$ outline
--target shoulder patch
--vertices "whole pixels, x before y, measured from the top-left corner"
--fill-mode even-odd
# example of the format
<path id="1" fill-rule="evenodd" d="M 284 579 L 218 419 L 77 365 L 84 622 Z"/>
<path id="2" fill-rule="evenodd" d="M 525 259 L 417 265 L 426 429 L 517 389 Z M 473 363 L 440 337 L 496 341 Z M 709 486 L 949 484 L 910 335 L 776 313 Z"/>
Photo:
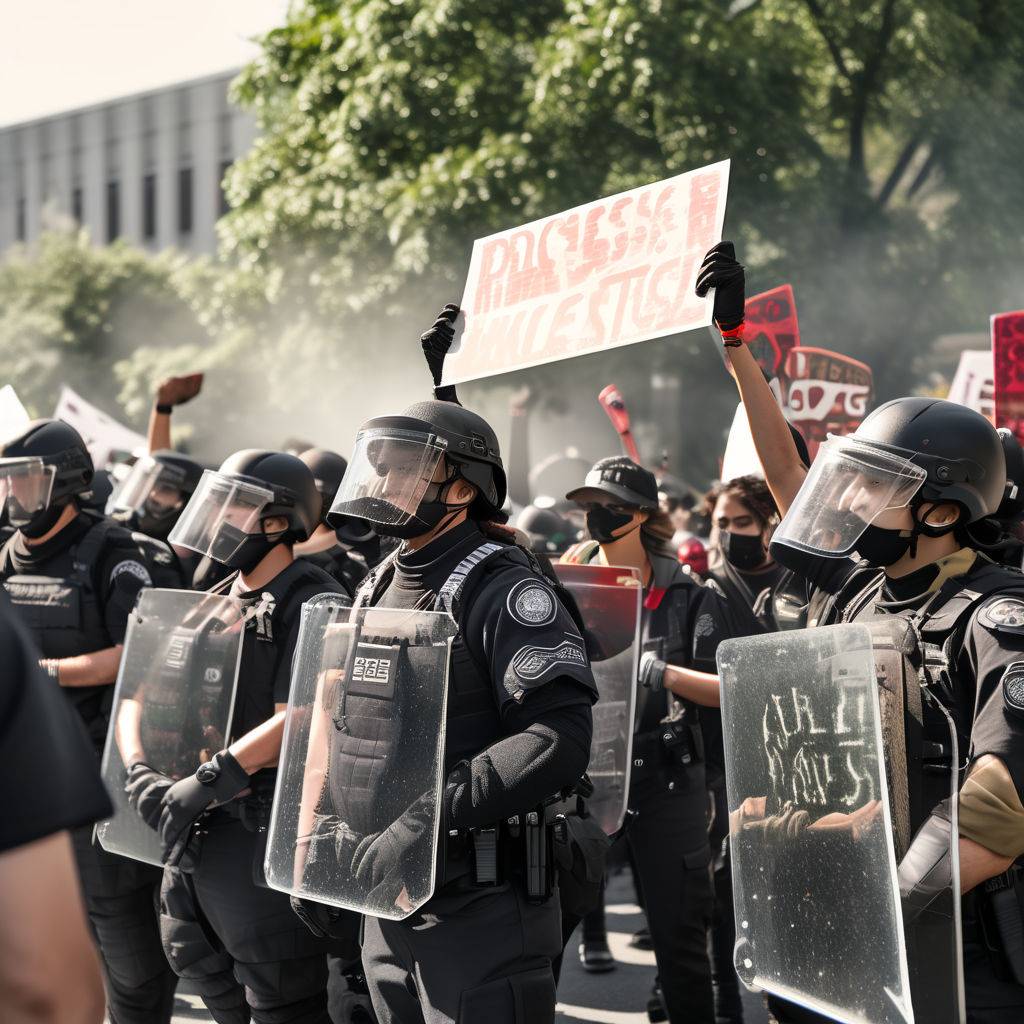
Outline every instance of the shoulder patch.
<path id="1" fill-rule="evenodd" d="M 557 613 L 557 601 L 550 588 L 534 579 L 528 579 L 517 583 L 509 592 L 506 603 L 510 615 L 520 624 L 531 627 L 538 627 L 547 625 L 554 621 Z"/>
<path id="2" fill-rule="evenodd" d="M 148 570 L 142 563 L 134 560 L 124 560 L 115 565 L 111 572 L 109 581 L 112 585 L 120 576 L 129 575 L 139 580 L 144 586 L 152 586 L 152 579 Z"/>
<path id="3" fill-rule="evenodd" d="M 978 620 L 982 625 L 997 631 L 1018 634 L 1024 634 L 1024 598 L 1013 596 L 1001 596 L 985 604 L 979 612 Z"/>

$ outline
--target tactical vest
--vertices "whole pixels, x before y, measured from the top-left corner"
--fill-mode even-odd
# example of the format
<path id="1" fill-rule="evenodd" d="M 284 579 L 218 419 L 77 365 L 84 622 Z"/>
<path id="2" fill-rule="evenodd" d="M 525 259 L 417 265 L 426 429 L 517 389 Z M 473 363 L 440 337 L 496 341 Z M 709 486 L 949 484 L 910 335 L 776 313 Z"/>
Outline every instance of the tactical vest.
<path id="1" fill-rule="evenodd" d="M 13 537 L 6 544 L 0 557 L 5 588 L 44 657 L 58 659 L 90 653 L 110 647 L 112 642 L 106 627 L 97 578 L 101 560 L 108 551 L 112 540 L 130 536 L 128 532 L 109 520 L 83 512 L 96 522 L 71 550 L 72 572 L 64 578 L 35 575 L 6 574 L 13 571 L 10 547 Z M 62 692 L 80 713 L 97 748 L 103 748 L 112 705 L 113 685 L 88 687 L 62 687 Z"/>
<path id="2" fill-rule="evenodd" d="M 544 578 L 553 588 L 560 601 L 572 617 L 582 635 L 587 636 L 576 603 L 551 571 L 535 554 L 513 544 L 486 540 L 456 566 L 431 605 L 432 610 L 448 612 L 460 629 L 452 645 L 446 725 L 446 774 L 460 761 L 469 759 L 503 736 L 494 685 L 487 665 L 480 665 L 464 642 L 461 632 L 464 614 L 472 598 L 489 576 L 511 565 L 519 565 Z M 391 581 L 397 556 L 396 550 L 369 573 L 357 592 L 354 607 L 371 606 Z"/>
<path id="3" fill-rule="evenodd" d="M 1024 595 L 1024 575 L 981 558 L 967 575 L 946 580 L 921 608 L 888 614 L 877 612 L 874 607 L 885 583 L 884 576 L 872 567 L 856 569 L 830 601 L 822 617 L 823 623 L 899 620 L 894 650 L 875 649 L 879 685 L 882 729 L 898 860 L 905 853 L 910 841 L 937 804 L 949 797 L 953 766 L 950 730 L 956 731 L 958 786 L 970 756 L 973 706 L 965 708 L 953 674 L 957 671 L 957 659 L 974 613 L 984 601 L 998 593 Z"/>

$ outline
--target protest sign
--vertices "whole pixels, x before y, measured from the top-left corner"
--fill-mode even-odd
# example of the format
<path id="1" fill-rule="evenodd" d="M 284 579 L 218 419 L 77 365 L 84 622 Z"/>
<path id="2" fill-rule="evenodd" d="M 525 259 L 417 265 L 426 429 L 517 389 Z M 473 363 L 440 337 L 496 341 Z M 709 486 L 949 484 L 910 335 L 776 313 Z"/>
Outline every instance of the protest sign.
<path id="1" fill-rule="evenodd" d="M 745 316 L 747 344 L 761 367 L 771 377 L 785 373 L 786 357 L 791 349 L 800 345 L 799 327 L 792 285 L 786 284 L 748 298 L 745 303 Z"/>
<path id="2" fill-rule="evenodd" d="M 720 240 L 725 215 L 729 162 L 723 161 L 475 241 L 462 307 L 465 320 L 463 332 L 445 363 L 444 383 L 457 383 L 678 333 L 711 324 L 713 294 L 701 300 L 693 293 L 697 272 L 708 249 Z"/>
<path id="3" fill-rule="evenodd" d="M 20 400 L 14 388 L 9 384 L 0 388 L 0 443 L 22 432 L 30 421 L 29 415 Z"/>
<path id="4" fill-rule="evenodd" d="M 994 399 L 994 364 L 992 351 L 969 350 L 961 353 L 960 360 L 949 391 L 948 400 L 973 409 L 986 416 L 990 421 L 994 421 L 995 412 Z"/>
<path id="5" fill-rule="evenodd" d="M 992 349 L 994 366 L 995 426 L 1008 427 L 1020 441 L 1024 444 L 1024 310 L 991 316 Z"/>
<path id="6" fill-rule="evenodd" d="M 64 386 L 61 391 L 54 416 L 75 428 L 82 435 L 96 468 L 101 469 L 105 467 L 113 451 L 126 451 L 147 450 L 147 441 L 145 437 L 125 427 L 81 397 L 70 387 Z"/>
<path id="7" fill-rule="evenodd" d="M 812 459 L 828 434 L 844 435 L 853 433 L 864 418 L 872 396 L 873 376 L 870 366 L 845 355 L 816 347 L 798 347 L 790 350 L 786 358 L 784 373 L 786 380 L 784 410 L 789 420 L 805 438 Z"/>

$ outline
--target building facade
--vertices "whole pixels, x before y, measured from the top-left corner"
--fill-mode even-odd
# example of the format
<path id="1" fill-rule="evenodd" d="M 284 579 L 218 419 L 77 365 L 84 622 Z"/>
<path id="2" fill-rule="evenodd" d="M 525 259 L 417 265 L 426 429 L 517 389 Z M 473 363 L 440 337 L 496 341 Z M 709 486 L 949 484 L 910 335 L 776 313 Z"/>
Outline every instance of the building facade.
<path id="1" fill-rule="evenodd" d="M 195 253 L 212 253 L 216 247 L 215 223 L 227 206 L 220 186 L 227 167 L 248 149 L 256 133 L 252 116 L 230 105 L 227 87 L 237 72 L 232 71 L 0 129 L 0 257 L 13 243 L 34 241 L 48 225 L 71 219 L 87 229 L 94 244 L 103 245 L 120 238 L 153 251 L 173 246 Z"/>

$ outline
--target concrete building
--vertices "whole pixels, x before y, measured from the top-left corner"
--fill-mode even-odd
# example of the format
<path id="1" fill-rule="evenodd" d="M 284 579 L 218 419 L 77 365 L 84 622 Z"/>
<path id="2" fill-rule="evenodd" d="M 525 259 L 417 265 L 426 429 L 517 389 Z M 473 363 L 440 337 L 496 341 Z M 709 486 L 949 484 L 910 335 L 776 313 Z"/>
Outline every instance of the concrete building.
<path id="1" fill-rule="evenodd" d="M 32 242 L 52 219 L 69 217 L 88 229 L 94 244 L 102 245 L 121 237 L 141 247 L 156 250 L 171 246 L 202 254 L 215 251 L 215 221 L 227 209 L 220 185 L 227 167 L 250 147 L 255 129 L 252 117 L 228 103 L 228 85 L 237 72 L 231 71 L 0 129 L 0 257 L 14 242 Z"/>

